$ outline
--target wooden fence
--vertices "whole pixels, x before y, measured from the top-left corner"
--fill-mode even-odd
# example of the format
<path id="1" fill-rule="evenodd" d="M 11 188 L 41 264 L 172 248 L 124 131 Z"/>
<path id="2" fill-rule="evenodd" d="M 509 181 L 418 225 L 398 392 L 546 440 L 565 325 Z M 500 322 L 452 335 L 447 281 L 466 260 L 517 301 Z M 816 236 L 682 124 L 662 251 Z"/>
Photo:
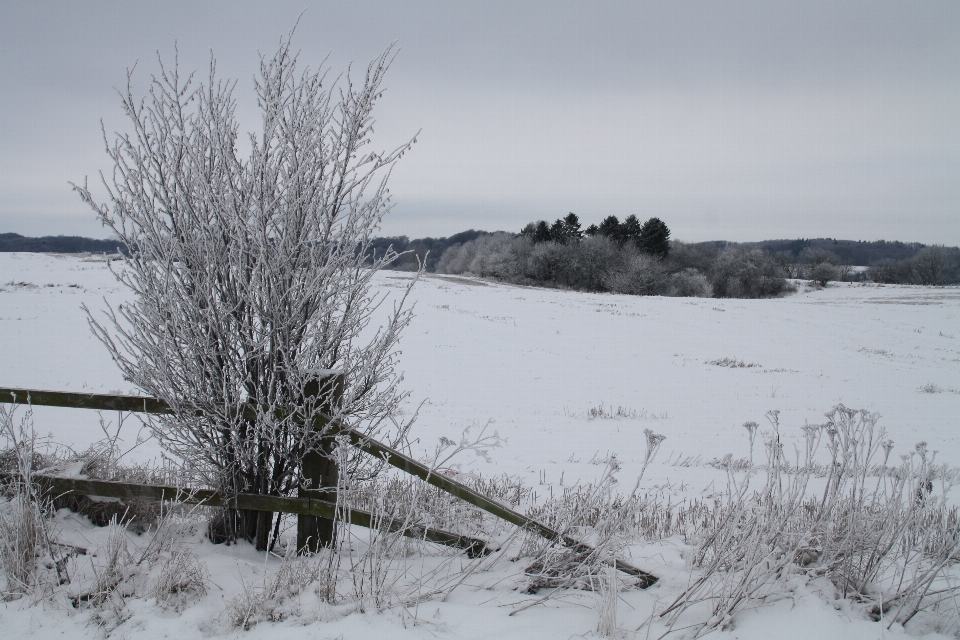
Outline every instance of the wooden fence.
<path id="1" fill-rule="evenodd" d="M 366 511 L 339 507 L 335 504 L 311 498 L 292 498 L 253 494 L 238 494 L 234 496 L 225 496 L 213 490 L 63 477 L 50 475 L 34 474 L 33 479 L 48 495 L 61 495 L 68 494 L 143 501 L 170 501 L 185 504 L 287 513 L 336 520 L 368 528 L 385 528 L 392 532 L 398 532 L 408 537 L 425 540 L 444 545 L 464 549 L 470 557 L 479 557 L 488 553 L 487 543 L 479 539 L 397 520 L 383 522 Z M 0 479 L 11 481 L 19 479 L 18 473 L 0 473 Z"/>
<path id="2" fill-rule="evenodd" d="M 592 550 L 590 546 L 518 512 L 444 475 L 435 473 L 431 468 L 360 432 L 333 421 L 325 414 L 317 414 L 313 419 L 315 429 L 328 429 L 328 434 L 345 436 L 353 446 L 470 504 L 499 518 L 537 534 L 553 542 L 585 551 Z M 75 393 L 13 388 L 0 388 L 0 402 L 30 405 L 76 408 L 168 415 L 174 413 L 163 400 L 147 397 Z M 225 497 L 208 490 L 193 490 L 194 495 L 203 495 L 218 502 L 204 502 L 213 506 L 231 506 L 245 509 L 307 514 L 333 519 L 335 508 L 332 504 L 309 498 L 290 498 L 245 494 L 241 505 L 239 496 Z M 93 491 L 84 495 L 124 498 L 114 493 L 105 496 L 101 491 L 139 492 L 142 500 L 161 499 L 165 496 L 186 496 L 185 489 L 87 480 L 72 480 L 72 492 Z M 416 536 L 467 549 L 473 554 L 483 547 L 483 541 L 435 530 L 430 530 L 436 539 L 430 538 L 428 530 L 420 528 Z M 610 559 L 609 564 L 619 570 L 637 578 L 640 588 L 650 587 L 658 578 L 619 559 Z M 371 514 L 359 511 L 352 511 L 356 516 L 350 523 L 367 527 L 371 521 Z M 242 405 L 236 408 L 239 414 L 257 416 L 254 406 Z M 277 409 L 278 413 L 287 416 L 296 415 L 296 410 Z M 65 478 L 49 478 L 53 482 L 65 482 Z"/>

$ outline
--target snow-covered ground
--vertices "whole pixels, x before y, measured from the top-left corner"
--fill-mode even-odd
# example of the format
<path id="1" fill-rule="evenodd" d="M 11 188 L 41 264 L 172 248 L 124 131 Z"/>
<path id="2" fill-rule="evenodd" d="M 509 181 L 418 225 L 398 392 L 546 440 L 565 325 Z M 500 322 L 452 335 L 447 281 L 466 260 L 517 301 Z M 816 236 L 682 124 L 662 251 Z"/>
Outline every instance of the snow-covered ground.
<path id="1" fill-rule="evenodd" d="M 540 495 L 598 478 L 604 466 L 595 463 L 615 452 L 622 465 L 621 482 L 629 491 L 646 455 L 644 428 L 667 437 L 644 476 L 643 487 L 670 486 L 679 498 L 700 496 L 726 475 L 703 463 L 730 453 L 742 458 L 749 453 L 744 421 L 765 423 L 764 413 L 778 408 L 783 438 L 800 446 L 802 424 L 823 421 L 823 413 L 838 403 L 882 413 L 881 422 L 902 454 L 924 439 L 942 462 L 960 465 L 960 289 L 837 283 L 768 301 L 634 297 L 537 289 L 431 274 L 415 287 L 416 318 L 402 338 L 400 366 L 410 393 L 408 413 L 422 403 L 413 433 L 423 451 L 432 450 L 440 435 L 456 439 L 466 427 L 487 425 L 506 440 L 489 461 L 464 457 L 463 469 L 489 476 L 504 473 L 522 476 Z M 579 592 L 509 616 L 532 597 L 517 593 L 510 578 L 520 569 L 507 561 L 475 573 L 446 600 L 421 603 L 416 611 L 400 607 L 378 614 L 323 607 L 303 594 L 300 614 L 278 623 L 263 623 L 249 632 L 223 630 L 224 603 L 272 564 L 246 546 L 214 547 L 195 535 L 193 545 L 213 576 L 208 594 L 178 615 L 141 598 L 130 605 L 130 618 L 111 632 L 118 637 L 207 637 L 213 632 L 252 637 L 564 638 L 592 636 L 597 625 L 596 594 Z M 101 259 L 33 254 L 0 254 L 0 386 L 99 392 L 131 391 L 88 328 L 82 303 L 95 310 L 126 299 Z M 843 602 L 800 589 L 792 599 L 738 615 L 735 627 L 719 635 L 732 638 L 879 638 L 880 627 Z M 632 547 L 633 562 L 663 578 L 652 590 L 622 592 L 617 621 L 627 637 L 644 637 L 649 627 L 631 635 L 689 576 L 676 541 Z M 0 606 L 0 628 L 15 636 L 49 637 L 97 632 L 83 614 L 17 601 Z M 79 449 L 102 437 L 95 413 L 37 407 L 34 414 L 37 431 Z M 382 292 L 400 291 L 409 275 L 384 271 L 376 281 Z M 134 460 L 156 459 L 160 451 L 149 442 L 129 455 Z M 66 531 L 94 538 L 101 533 L 65 523 Z M 591 418 L 591 410 L 599 409 L 625 417 Z M 919 624 L 905 631 L 932 634 L 929 627 Z M 886 637 L 906 633 L 895 626 Z"/>

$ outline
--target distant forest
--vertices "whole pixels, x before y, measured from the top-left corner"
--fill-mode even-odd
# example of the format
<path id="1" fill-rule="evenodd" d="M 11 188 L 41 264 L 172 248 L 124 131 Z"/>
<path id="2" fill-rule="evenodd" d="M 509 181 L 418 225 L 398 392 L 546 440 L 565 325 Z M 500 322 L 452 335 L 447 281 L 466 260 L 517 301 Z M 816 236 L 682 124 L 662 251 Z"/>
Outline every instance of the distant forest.
<path id="1" fill-rule="evenodd" d="M 443 238 L 419 238 L 412 240 L 405 236 L 374 238 L 368 250 L 381 254 L 389 247 L 403 254 L 389 267 L 401 271 L 414 271 L 422 261 L 427 272 L 464 273 L 507 280 L 598 291 L 624 289 L 628 292 L 659 294 L 671 291 L 676 295 L 701 295 L 705 288 L 690 279 L 695 276 L 713 279 L 713 295 L 718 295 L 716 277 L 717 257 L 758 250 L 765 256 L 760 267 L 773 276 L 772 263 L 783 277 L 810 278 L 812 267 L 827 262 L 839 268 L 837 280 L 869 279 L 876 282 L 914 284 L 960 284 L 960 247 L 929 247 L 923 244 L 880 240 L 870 242 L 821 238 L 736 243 L 724 241 L 692 242 L 669 241 L 669 250 L 658 256 L 659 263 L 651 262 L 640 244 L 636 246 L 641 256 L 623 254 L 623 250 L 640 243 L 638 221 L 632 215 L 621 223 L 612 216 L 582 231 L 578 228 L 572 239 L 564 237 L 564 223 L 569 217 L 549 225 L 542 221 L 529 224 L 518 233 L 479 231 L 472 229 Z M 73 253 L 116 253 L 126 251 L 120 240 L 98 240 L 73 236 L 26 237 L 16 233 L 0 233 L 0 252 Z M 607 264 L 599 264 L 593 246 L 602 247 L 608 256 L 621 255 L 633 262 L 632 284 L 625 285 L 623 272 L 618 275 L 619 283 L 611 286 L 603 272 L 610 270 Z M 542 261 L 554 259 L 560 269 L 550 267 L 547 274 L 516 262 L 526 253 Z M 582 265 L 588 257 L 593 263 L 587 278 L 562 268 L 572 257 Z M 504 246 L 514 252 L 510 269 L 502 270 Z M 935 278 L 923 270 L 932 256 L 937 261 Z M 673 277 L 673 285 L 650 285 L 662 281 L 664 276 Z M 498 254 L 499 266 L 489 260 L 493 252 Z M 845 268 L 850 266 L 868 267 L 866 272 Z M 640 284 L 636 282 L 639 272 L 647 274 Z M 657 275 L 657 263 L 664 273 Z"/>
<path id="2" fill-rule="evenodd" d="M 740 243 L 725 241 L 692 242 L 670 241 L 671 255 L 664 263 L 668 268 L 673 262 L 673 270 L 695 268 L 708 275 L 717 257 L 726 251 L 759 249 L 788 277 L 801 278 L 809 277 L 811 263 L 824 261 L 840 266 L 840 280 L 871 280 L 884 283 L 922 284 L 932 282 L 939 284 L 960 284 L 960 247 L 932 247 L 919 243 L 907 243 L 896 241 L 859 241 L 828 238 L 787 239 Z M 496 237 L 511 236 L 519 239 L 530 235 L 529 226 L 517 234 L 471 230 L 445 238 L 425 238 L 411 240 L 405 236 L 375 239 L 374 246 L 379 253 L 391 245 L 397 252 L 409 252 L 399 258 L 390 268 L 411 271 L 418 269 L 418 260 L 424 261 L 427 272 L 472 273 L 479 270 L 465 265 L 455 269 L 448 268 L 458 254 L 480 243 L 496 243 Z M 922 266 L 930 257 L 943 259 L 937 277 L 924 275 Z M 586 238 L 603 234 L 603 222 L 599 227 L 589 226 L 582 235 Z M 477 275 L 501 276 L 495 272 L 487 274 L 481 266 Z M 843 267 L 867 267 L 866 272 Z M 600 233 L 589 233 L 596 228 Z M 441 262 L 449 248 L 446 259 Z"/>
<path id="3" fill-rule="evenodd" d="M 935 285 L 960 284 L 960 248 L 893 241 L 855 241 L 826 238 L 766 241 L 747 243 L 720 241 L 686 243 L 669 239 L 670 231 L 657 217 L 642 223 L 633 215 L 620 222 L 614 215 L 582 229 L 576 214 L 552 222 L 542 221 L 531 222 L 518 233 L 467 231 L 448 238 L 409 239 L 404 236 L 378 239 L 375 243 L 378 252 L 390 247 L 404 254 L 393 263 L 392 269 L 414 271 L 422 261 L 428 272 L 471 275 L 516 283 L 590 291 L 650 295 L 753 298 L 778 296 L 792 289 L 787 278 L 811 280 L 824 287 L 830 281 L 872 281 L 877 283 Z"/>
<path id="4" fill-rule="evenodd" d="M 867 242 L 863 241 L 839 240 L 828 238 L 819 238 L 815 239 L 779 240 L 770 240 L 754 243 L 745 243 L 762 249 L 774 255 L 786 253 L 796 260 L 805 249 L 830 251 L 837 256 L 842 264 L 854 266 L 871 266 L 883 260 L 901 261 L 915 258 L 926 245 L 917 243 L 889 242 L 884 240 Z M 716 244 L 723 245 L 727 243 L 696 243 L 700 245 Z"/>
<path id="5" fill-rule="evenodd" d="M 29 252 L 52 253 L 105 253 L 114 254 L 125 250 L 122 242 L 112 239 L 102 240 L 73 236 L 59 236 L 27 237 L 14 233 L 0 233 L 0 252 Z"/>
<path id="6" fill-rule="evenodd" d="M 828 238 L 773 240 L 740 243 L 725 241 L 710 241 L 694 243 L 681 243 L 692 249 L 715 253 L 729 247 L 759 248 L 774 256 L 788 257 L 798 263 L 804 250 L 826 250 L 835 254 L 843 265 L 870 267 L 883 260 L 899 261 L 912 259 L 928 245 L 917 243 L 905 243 L 897 241 L 869 241 L 837 240 Z M 411 251 L 415 253 L 404 256 L 393 265 L 394 269 L 405 270 L 416 269 L 418 256 L 422 260 L 429 250 L 426 270 L 433 273 L 444 251 L 451 246 L 465 243 L 496 232 L 469 230 L 444 238 L 424 238 L 411 240 L 406 236 L 378 238 L 374 240 L 375 247 L 380 251 L 391 245 L 398 252 Z M 960 251 L 957 247 L 947 247 L 947 252 Z"/>

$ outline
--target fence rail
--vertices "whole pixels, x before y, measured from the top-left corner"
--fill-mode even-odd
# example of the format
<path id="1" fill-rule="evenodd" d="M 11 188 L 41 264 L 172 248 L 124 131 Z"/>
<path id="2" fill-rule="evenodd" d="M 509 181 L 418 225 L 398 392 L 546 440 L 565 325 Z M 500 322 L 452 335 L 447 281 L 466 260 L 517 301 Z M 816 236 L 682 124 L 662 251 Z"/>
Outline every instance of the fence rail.
<path id="1" fill-rule="evenodd" d="M 50 496 L 75 495 L 157 502 L 166 501 L 215 507 L 277 512 L 320 517 L 368 528 L 379 528 L 383 526 L 392 532 L 398 532 L 408 537 L 427 540 L 436 543 L 465 550 L 470 557 L 478 557 L 490 552 L 487 543 L 480 539 L 414 524 L 405 523 L 397 519 L 384 523 L 377 517 L 363 510 L 340 507 L 332 503 L 311 498 L 293 498 L 241 493 L 234 496 L 226 496 L 213 490 L 63 477 L 36 473 L 32 479 Z M 0 473 L 0 480 L 15 481 L 21 477 L 14 473 Z"/>
<path id="2" fill-rule="evenodd" d="M 408 474 L 415 476 L 444 491 L 495 516 L 550 540 L 576 549 L 591 550 L 590 546 L 507 507 L 500 503 L 444 475 L 437 474 L 429 467 L 358 431 L 340 424 L 323 414 L 316 414 L 313 419 L 315 428 L 327 428 L 334 434 L 342 434 L 357 448 Z M 0 402 L 74 408 L 110 410 L 167 415 L 174 413 L 171 407 L 161 399 L 147 397 L 76 393 L 12 388 L 0 388 Z M 608 564 L 638 579 L 638 586 L 645 589 L 658 581 L 657 577 L 618 559 L 611 559 Z M 255 407 L 242 405 L 237 408 L 238 413 L 256 415 Z M 296 415 L 296 408 L 276 408 L 281 415 Z M 202 417 L 201 410 L 195 414 Z"/>

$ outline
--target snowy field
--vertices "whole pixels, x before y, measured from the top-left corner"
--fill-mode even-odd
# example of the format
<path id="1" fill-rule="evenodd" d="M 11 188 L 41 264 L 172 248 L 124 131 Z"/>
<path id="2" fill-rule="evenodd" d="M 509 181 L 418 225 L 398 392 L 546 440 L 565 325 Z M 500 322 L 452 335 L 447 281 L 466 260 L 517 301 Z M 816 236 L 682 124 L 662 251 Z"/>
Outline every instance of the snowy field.
<path id="1" fill-rule="evenodd" d="M 414 289 L 415 319 L 402 338 L 400 365 L 410 397 L 405 411 L 421 410 L 413 429 L 414 451 L 431 451 L 440 436 L 457 439 L 465 428 L 496 430 L 505 442 L 487 460 L 463 457 L 461 471 L 491 476 L 505 473 L 522 477 L 540 497 L 599 477 L 610 454 L 621 460 L 620 484 L 628 493 L 641 469 L 646 450 L 645 428 L 667 437 L 642 479 L 642 488 L 665 487 L 677 500 L 711 495 L 727 475 L 707 463 L 730 453 L 738 459 L 749 455 L 745 421 L 766 425 L 765 412 L 778 409 L 786 448 L 802 447 L 801 426 L 819 422 L 835 404 L 878 412 L 898 455 L 925 440 L 941 461 L 960 466 L 960 289 L 837 283 L 818 291 L 800 283 L 798 293 L 774 300 L 725 300 L 618 296 L 527 288 L 451 276 L 427 275 Z M 375 638 L 593 638 L 597 624 L 596 594 L 582 591 L 508 616 L 534 598 L 514 590 L 518 564 L 505 561 L 476 572 L 444 601 L 425 601 L 414 611 L 399 607 L 377 614 L 319 605 L 304 594 L 296 615 L 246 631 L 225 630 L 223 608 L 242 585 L 274 566 L 247 546 L 215 547 L 197 537 L 194 543 L 213 576 L 207 595 L 177 615 L 144 599 L 130 603 L 130 617 L 112 631 L 114 637 L 164 637 Z M 101 259 L 33 254 L 0 254 L 0 386 L 95 392 L 132 392 L 89 330 L 82 304 L 96 310 L 126 298 Z M 733 628 L 715 635 L 732 638 L 880 638 L 881 628 L 845 603 L 802 588 L 791 598 L 739 615 Z M 677 540 L 631 546 L 632 562 L 662 578 L 650 591 L 622 591 L 616 620 L 625 637 L 645 638 L 651 627 L 638 627 L 690 578 Z M 84 614 L 18 601 L 0 605 L 0 628 L 12 636 L 53 637 L 101 633 Z M 37 407 L 34 415 L 37 432 L 79 450 L 101 437 L 95 413 Z M 401 290 L 409 275 L 384 271 L 376 285 L 388 295 Z M 885 636 L 938 635 L 920 621 L 907 629 L 894 626 Z M 149 442 L 129 455 L 133 461 L 157 460 L 160 451 Z M 65 523 L 76 535 L 94 537 L 100 533 Z"/>

